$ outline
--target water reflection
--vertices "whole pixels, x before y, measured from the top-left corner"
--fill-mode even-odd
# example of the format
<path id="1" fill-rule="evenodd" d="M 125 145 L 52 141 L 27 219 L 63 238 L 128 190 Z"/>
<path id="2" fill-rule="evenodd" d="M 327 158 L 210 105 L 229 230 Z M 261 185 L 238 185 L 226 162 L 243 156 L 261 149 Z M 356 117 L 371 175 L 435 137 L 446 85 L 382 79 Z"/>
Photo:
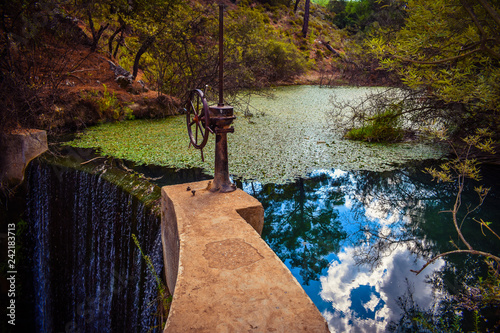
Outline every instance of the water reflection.
<path id="1" fill-rule="evenodd" d="M 388 322 L 397 320 L 401 315 L 401 310 L 397 303 L 398 299 L 407 288 L 420 291 L 415 295 L 416 301 L 421 308 L 428 308 L 434 301 L 432 286 L 426 283 L 427 278 L 423 275 L 416 276 L 410 273 L 410 269 L 420 268 L 426 261 L 416 258 L 409 250 L 402 248 L 398 248 L 389 255 L 383 258 L 378 266 L 372 270 L 367 266 L 359 266 L 356 262 L 354 253 L 358 250 L 354 247 L 346 247 L 339 255 L 339 260 L 330 266 L 326 275 L 321 277 L 321 286 L 320 295 L 323 300 L 331 303 L 331 308 L 322 312 L 333 331 L 344 332 L 355 326 L 361 331 L 372 332 L 379 331 L 383 332 Z M 433 265 L 432 269 L 440 269 L 445 263 L 441 260 Z"/>
<path id="2" fill-rule="evenodd" d="M 339 252 L 340 243 L 346 236 L 341 224 L 337 207 L 344 205 L 344 196 L 337 183 L 336 178 L 332 178 L 325 175 L 311 179 L 299 179 L 296 183 L 284 185 L 260 186 L 256 189 L 255 184 L 244 185 L 244 189 L 258 198 L 265 206 L 265 218 L 266 224 L 263 236 L 278 256 L 292 267 L 298 267 L 302 283 L 307 286 L 311 280 L 318 280 L 318 276 L 328 265 L 327 254 Z"/>
<path id="3" fill-rule="evenodd" d="M 466 292 L 484 270 L 483 258 L 464 256 L 451 256 L 437 261 L 418 276 L 409 270 L 419 270 L 429 257 L 453 249 L 453 242 L 459 244 L 449 215 L 439 212 L 451 207 L 455 198 L 454 184 L 437 184 L 420 171 L 424 166 L 418 165 L 384 173 L 361 171 L 351 172 L 319 170 L 311 174 L 310 178 L 283 185 L 248 183 L 241 184 L 242 188 L 262 202 L 265 209 L 265 222 L 263 237 L 289 268 L 328 321 L 331 331 L 382 332 L 388 330 L 405 331 L 409 313 L 417 309 L 433 316 L 440 315 L 450 322 L 457 318 L 453 310 L 460 301 L 460 294 Z M 491 178 L 485 174 L 482 182 L 493 187 L 488 199 L 478 212 L 483 220 L 492 221 L 499 215 L 496 175 Z M 473 246 L 498 254 L 500 249 L 492 237 L 484 237 L 476 225 L 465 221 L 463 228 Z M 464 203 L 475 200 L 471 184 L 464 195 Z"/>

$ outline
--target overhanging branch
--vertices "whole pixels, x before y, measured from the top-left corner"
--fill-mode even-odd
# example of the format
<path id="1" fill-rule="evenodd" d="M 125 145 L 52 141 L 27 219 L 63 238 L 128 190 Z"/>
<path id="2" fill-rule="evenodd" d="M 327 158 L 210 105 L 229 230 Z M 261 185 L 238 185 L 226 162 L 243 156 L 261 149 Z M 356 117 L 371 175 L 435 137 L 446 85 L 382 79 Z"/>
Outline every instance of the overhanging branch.
<path id="1" fill-rule="evenodd" d="M 478 52 L 482 51 L 482 48 L 477 48 L 475 49 L 470 51 L 456 56 L 438 60 L 432 61 L 423 61 L 411 59 L 396 55 L 391 56 L 399 60 L 416 64 L 427 65 L 436 65 L 445 63 L 460 59 L 468 56 Z"/>
<path id="2" fill-rule="evenodd" d="M 419 270 L 418 271 L 414 270 L 409 270 L 412 272 L 416 274 L 417 275 L 421 273 L 425 268 L 435 261 L 440 258 L 451 254 L 460 253 L 467 253 L 471 254 L 484 256 L 490 258 L 494 260 L 498 263 L 500 264 L 500 258 L 489 253 L 480 251 L 472 250 L 453 250 L 455 251 L 451 251 L 440 254 L 431 259 Z"/>

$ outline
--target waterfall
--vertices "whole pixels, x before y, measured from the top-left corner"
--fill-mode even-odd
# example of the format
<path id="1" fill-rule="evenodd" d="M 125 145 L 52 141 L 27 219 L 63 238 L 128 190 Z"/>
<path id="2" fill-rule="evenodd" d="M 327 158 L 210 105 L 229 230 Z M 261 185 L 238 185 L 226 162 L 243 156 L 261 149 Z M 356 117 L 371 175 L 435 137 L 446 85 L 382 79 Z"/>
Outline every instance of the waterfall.
<path id="1" fill-rule="evenodd" d="M 37 332 L 146 332 L 160 324 L 157 312 L 157 287 L 154 279 L 132 238 L 132 234 L 136 235 L 145 254 L 149 255 L 158 275 L 163 273 L 163 265 L 160 228 L 160 218 L 133 196 L 99 176 L 78 170 L 36 162 L 31 166 L 28 177 L 27 217 L 32 247 L 33 292 L 35 305 L 34 318 Z"/>

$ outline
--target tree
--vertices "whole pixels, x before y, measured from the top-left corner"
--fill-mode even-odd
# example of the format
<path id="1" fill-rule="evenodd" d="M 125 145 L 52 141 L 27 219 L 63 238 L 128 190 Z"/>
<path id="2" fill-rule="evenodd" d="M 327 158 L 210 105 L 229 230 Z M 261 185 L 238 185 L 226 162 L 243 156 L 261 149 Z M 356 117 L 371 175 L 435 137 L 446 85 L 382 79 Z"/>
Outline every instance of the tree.
<path id="1" fill-rule="evenodd" d="M 303 24 L 302 33 L 304 38 L 307 37 L 308 27 L 309 23 L 310 9 L 310 0 L 306 0 L 305 3 L 304 16 L 304 20 Z"/>
<path id="2" fill-rule="evenodd" d="M 357 1 L 337 0 L 333 0 L 328 3 L 327 8 L 334 13 L 333 22 L 338 27 L 342 29 L 347 28 L 354 32 L 363 31 L 370 27 L 376 22 L 376 26 L 396 28 L 400 27 L 402 23 L 404 10 L 403 9 L 406 4 L 407 0 L 363 0 Z"/>
<path id="3" fill-rule="evenodd" d="M 450 106 L 462 105 L 455 110 L 460 111 L 462 122 L 454 125 L 476 128 L 489 124 L 495 130 L 499 129 L 500 123 L 498 116 L 500 101 L 500 18 L 498 1 L 481 0 L 477 1 L 467 0 L 409 0 L 405 7 L 407 17 L 404 27 L 394 34 L 387 29 L 382 29 L 380 34 L 369 42 L 370 49 L 379 59 L 383 67 L 397 73 L 404 84 L 413 89 L 420 89 L 426 92 L 428 97 L 443 101 Z"/>
<path id="4" fill-rule="evenodd" d="M 435 180 L 443 182 L 452 182 L 456 181 L 458 189 L 453 208 L 445 212 L 451 214 L 454 227 L 460 240 L 466 248 L 462 249 L 455 245 L 456 249 L 432 257 L 419 271 L 413 271 L 417 274 L 421 273 L 428 265 L 442 257 L 457 253 L 478 255 L 485 257 L 489 265 L 495 269 L 497 277 L 500 273 L 500 258 L 494 254 L 473 248 L 466 238 L 462 231 L 463 225 L 469 215 L 480 208 L 490 190 L 481 186 L 476 187 L 475 191 L 478 195 L 478 204 L 475 206 L 467 205 L 464 213 L 460 217 L 460 212 L 463 207 L 462 202 L 462 193 L 465 187 L 465 183 L 467 179 L 472 179 L 478 181 L 480 178 L 480 171 L 477 160 L 471 157 L 473 148 L 490 153 L 495 153 L 492 146 L 493 142 L 491 138 L 492 133 L 483 129 L 478 129 L 474 135 L 470 135 L 463 139 L 465 146 L 459 152 L 453 144 L 452 147 L 457 157 L 456 158 L 442 164 L 440 169 L 432 168 L 426 168 L 426 170 Z M 481 226 L 481 230 L 489 231 L 500 241 L 500 236 L 493 231 L 490 226 L 491 223 L 483 221 L 482 219 L 472 219 Z M 437 136 L 443 140 L 449 140 L 445 132 L 439 132 Z"/>
<path id="5" fill-rule="evenodd" d="M 124 32 L 127 27 L 127 25 L 120 15 L 119 17 L 118 15 L 118 20 L 120 24 L 118 28 L 112 33 L 108 40 L 108 52 L 110 57 L 116 58 L 117 53 L 120 45 L 123 42 L 124 38 Z M 120 33 L 120 37 L 117 43 L 115 50 L 113 52 L 113 44 L 114 38 Z"/>
<path id="6" fill-rule="evenodd" d="M 91 50 L 93 53 L 97 50 L 99 42 L 103 34 L 109 27 L 113 20 L 112 13 L 124 3 L 121 1 L 112 1 L 108 0 L 100 1 L 90 0 L 92 1 L 82 0 L 76 0 L 71 8 L 76 11 L 78 16 L 86 17 L 88 25 L 92 35 Z M 101 22 L 96 26 L 97 22 Z"/>
<path id="7" fill-rule="evenodd" d="M 174 24 L 173 19 L 177 11 L 182 11 L 187 4 L 179 0 L 157 0 L 153 1 L 137 0 L 132 2 L 131 9 L 128 16 L 125 20 L 131 25 L 134 31 L 139 37 L 139 48 L 136 53 L 133 64 L 132 73 L 133 80 L 137 75 L 139 67 L 139 62 L 144 53 L 155 43 L 159 35 L 172 28 Z"/>
<path id="8" fill-rule="evenodd" d="M 158 82 L 158 86 L 163 92 L 180 97 L 191 89 L 208 86 L 217 87 L 218 74 L 218 31 L 217 8 L 212 6 L 185 8 L 181 11 L 176 11 L 175 25 L 158 34 L 156 43 L 149 48 L 144 60 L 147 64 L 145 72 L 151 82 Z M 225 96 L 229 97 L 243 89 L 255 91 L 268 85 L 272 82 L 287 80 L 305 70 L 307 62 L 296 46 L 280 36 L 265 23 L 266 15 L 260 10 L 241 6 L 225 11 L 224 54 L 224 84 Z M 206 93 L 211 94 L 210 88 Z"/>
<path id="9" fill-rule="evenodd" d="M 94 26 L 94 21 L 92 17 L 92 14 L 93 10 L 91 6 L 87 7 L 87 13 L 89 21 L 89 26 L 91 30 L 92 36 L 92 41 L 91 50 L 92 52 L 96 51 L 98 44 L 99 41 L 101 37 L 105 30 L 109 27 L 109 23 L 101 24 L 97 32 Z"/>

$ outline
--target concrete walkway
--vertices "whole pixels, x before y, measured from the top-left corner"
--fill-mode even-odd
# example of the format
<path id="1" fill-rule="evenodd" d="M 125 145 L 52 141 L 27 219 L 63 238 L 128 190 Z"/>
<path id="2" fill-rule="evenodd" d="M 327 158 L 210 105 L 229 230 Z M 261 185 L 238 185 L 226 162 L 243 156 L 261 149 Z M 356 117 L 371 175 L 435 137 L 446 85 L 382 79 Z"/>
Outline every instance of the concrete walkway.
<path id="1" fill-rule="evenodd" d="M 162 187 L 162 238 L 168 288 L 173 294 L 173 302 L 164 332 L 328 332 L 327 324 L 317 309 L 287 268 L 262 239 L 259 234 L 263 224 L 263 208 L 257 200 L 239 189 L 230 193 L 213 193 L 206 190 L 207 181 Z"/>

